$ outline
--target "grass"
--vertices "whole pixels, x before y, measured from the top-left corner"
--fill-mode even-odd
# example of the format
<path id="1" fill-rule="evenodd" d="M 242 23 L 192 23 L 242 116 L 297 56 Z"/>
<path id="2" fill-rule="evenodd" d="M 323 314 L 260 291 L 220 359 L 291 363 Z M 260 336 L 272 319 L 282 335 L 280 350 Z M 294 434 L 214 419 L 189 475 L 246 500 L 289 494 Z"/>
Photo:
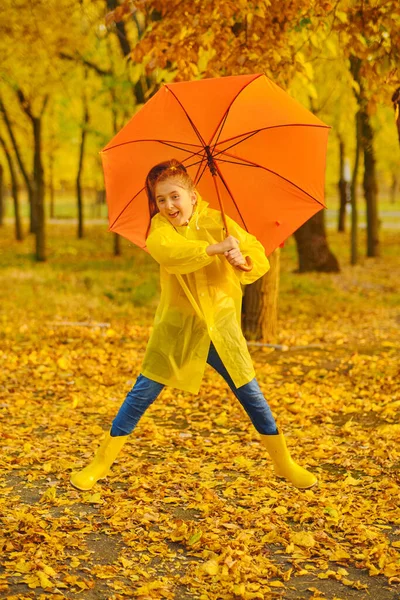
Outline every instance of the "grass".
<path id="1" fill-rule="evenodd" d="M 21 244 L 14 241 L 12 225 L 3 226 L 1 239 L 0 268 L 4 279 L 7 283 L 7 293 L 3 305 L 18 311 L 19 303 L 14 296 L 14 291 L 24 298 L 23 310 L 32 313 L 41 309 L 49 315 L 78 320 L 91 319 L 101 321 L 138 318 L 150 323 L 158 300 L 159 290 L 159 268 L 150 256 L 124 239 L 122 241 L 122 257 L 113 257 L 113 236 L 108 233 L 106 225 L 94 224 L 87 227 L 86 238 L 77 241 L 75 226 L 67 223 L 47 225 L 47 263 L 36 263 L 33 256 L 34 240 L 29 234 Z M 385 229 L 381 232 L 382 258 L 366 259 L 363 253 L 366 244 L 364 231 L 360 231 L 359 238 L 360 260 L 356 267 L 349 266 L 349 234 L 329 231 L 328 236 L 330 248 L 339 260 L 342 270 L 340 274 L 311 273 L 299 275 L 293 273 L 297 267 L 297 253 L 294 238 L 290 237 L 281 253 L 281 270 L 279 314 L 282 321 L 299 305 L 305 313 L 354 308 L 355 312 L 367 310 L 372 297 L 375 303 L 384 306 L 397 306 L 399 295 L 395 274 L 398 267 L 400 232 Z"/>

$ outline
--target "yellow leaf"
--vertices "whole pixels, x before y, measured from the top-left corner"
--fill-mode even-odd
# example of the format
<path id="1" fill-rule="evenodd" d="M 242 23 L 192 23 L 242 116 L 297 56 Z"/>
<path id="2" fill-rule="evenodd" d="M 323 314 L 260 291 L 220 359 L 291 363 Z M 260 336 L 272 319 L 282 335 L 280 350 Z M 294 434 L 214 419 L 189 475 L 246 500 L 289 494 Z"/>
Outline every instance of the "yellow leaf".
<path id="1" fill-rule="evenodd" d="M 40 502 L 53 501 L 55 500 L 56 496 L 56 488 L 54 487 L 50 487 L 43 493 L 40 499 Z"/>
<path id="2" fill-rule="evenodd" d="M 298 546 L 309 548 L 311 548 L 315 546 L 315 540 L 311 533 L 305 532 L 296 532 L 292 534 L 291 533 L 290 539 L 292 543 Z"/>
<path id="3" fill-rule="evenodd" d="M 41 585 L 39 577 L 35 574 L 36 575 L 29 575 L 25 577 L 24 577 L 23 581 L 27 584 L 29 588 L 34 589 L 40 586 Z"/>
<path id="4" fill-rule="evenodd" d="M 274 511 L 276 514 L 281 515 L 285 514 L 289 511 L 288 510 L 287 508 L 283 506 L 280 506 L 276 508 L 275 507 Z"/>
<path id="5" fill-rule="evenodd" d="M 389 578 L 389 577 L 400 576 L 400 565 L 396 563 L 391 563 L 387 565 L 386 565 L 383 571 L 384 575 Z"/>
<path id="6" fill-rule="evenodd" d="M 233 587 L 233 591 L 235 595 L 244 597 L 243 596 L 245 592 L 245 586 L 242 582 L 241 584 L 235 584 Z"/>
<path id="7" fill-rule="evenodd" d="M 224 427 L 228 424 L 228 417 L 226 412 L 224 410 L 215 420 L 214 418 L 214 423 L 219 426 Z"/>
<path id="8" fill-rule="evenodd" d="M 351 476 L 347 476 L 343 483 L 344 485 L 357 486 L 361 484 L 361 480 L 358 480 L 354 478 Z"/>
<path id="9" fill-rule="evenodd" d="M 90 429 L 91 433 L 95 436 L 101 435 L 103 433 L 103 429 L 98 425 L 93 425 Z"/>
<path id="10" fill-rule="evenodd" d="M 343 11 L 336 11 L 336 13 L 335 13 L 338 18 L 342 23 L 346 23 L 348 20 L 347 13 Z"/>
<path id="11" fill-rule="evenodd" d="M 219 570 L 219 566 L 218 562 L 214 559 L 211 559 L 204 563 L 201 568 L 204 571 L 209 575 L 215 575 L 217 574 Z"/>
<path id="12" fill-rule="evenodd" d="M 31 563 L 27 562 L 23 559 L 20 559 L 14 566 L 13 568 L 15 573 L 27 573 L 31 571 L 32 567 Z"/>
<path id="13" fill-rule="evenodd" d="M 62 357 L 57 360 L 57 364 L 59 368 L 63 370 L 67 370 L 69 368 L 69 364 L 68 360 L 64 357 Z"/>
<path id="14" fill-rule="evenodd" d="M 350 558 L 350 554 L 338 545 L 329 555 L 329 560 L 333 561 L 337 561 Z"/>
<path id="15" fill-rule="evenodd" d="M 46 574 L 42 571 L 38 571 L 37 574 L 37 575 L 39 578 L 41 587 L 44 588 L 54 587 L 54 585 L 48 578 Z"/>
<path id="16" fill-rule="evenodd" d="M 277 580 L 273 580 L 273 581 L 268 582 L 268 586 L 275 587 L 285 588 L 285 586 L 281 581 Z"/>
<path id="17" fill-rule="evenodd" d="M 90 496 L 88 501 L 93 504 L 96 504 L 101 503 L 102 500 L 100 491 Z"/>
<path id="18" fill-rule="evenodd" d="M 188 541 L 188 545 L 192 545 L 199 541 L 204 533 L 201 531 L 198 532 L 197 532 L 190 537 Z"/>

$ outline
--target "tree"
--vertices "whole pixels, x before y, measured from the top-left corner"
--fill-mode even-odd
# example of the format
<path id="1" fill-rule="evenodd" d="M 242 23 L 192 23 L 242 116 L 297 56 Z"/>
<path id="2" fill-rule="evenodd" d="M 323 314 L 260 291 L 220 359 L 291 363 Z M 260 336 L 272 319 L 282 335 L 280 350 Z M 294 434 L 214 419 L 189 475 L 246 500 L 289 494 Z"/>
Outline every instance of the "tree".
<path id="1" fill-rule="evenodd" d="M 82 239 L 84 234 L 83 229 L 83 203 L 81 181 L 86 138 L 89 120 L 89 113 L 88 102 L 86 93 L 87 75 L 87 70 L 85 67 L 84 84 L 82 94 L 83 116 L 81 126 L 81 135 L 79 151 L 78 169 L 76 179 L 76 187 L 78 210 L 78 238 Z"/>
<path id="2" fill-rule="evenodd" d="M 338 32 L 341 47 L 345 57 L 349 60 L 350 68 L 354 81 L 353 89 L 358 105 L 357 134 L 364 160 L 364 175 L 363 184 L 367 215 L 367 256 L 378 256 L 380 251 L 379 243 L 378 196 L 374 142 L 374 133 L 371 118 L 375 111 L 377 102 L 388 97 L 389 92 L 397 78 L 397 67 L 400 61 L 400 13 L 397 0 L 378 0 L 374 3 L 363 0 L 343 1 L 339 5 L 339 9 L 334 16 L 333 27 Z"/>
<path id="3" fill-rule="evenodd" d="M 277 321 L 278 309 L 279 280 L 280 268 L 280 248 L 278 248 L 269 256 L 270 266 L 270 271 L 265 275 L 251 285 L 252 293 L 245 293 L 243 301 L 242 320 L 243 333 L 248 340 L 262 340 L 268 343 L 272 343 L 276 342 L 278 333 L 278 325 Z M 268 314 L 268 318 L 264 317 Z"/>
<path id="4" fill-rule="evenodd" d="M 34 233 L 36 227 L 34 203 L 34 188 L 31 176 L 25 162 L 21 146 L 14 132 L 14 128 L 8 110 L 7 110 L 2 97 L 0 97 L 0 111 L 11 141 L 15 154 L 19 168 L 24 180 L 28 194 L 28 198 L 30 210 L 30 232 Z M 11 100 L 9 100 L 9 101 L 11 105 Z"/>
<path id="5" fill-rule="evenodd" d="M 395 113 L 395 121 L 397 128 L 399 143 L 400 145 L 400 87 L 396 89 L 396 90 L 392 96 L 391 101 L 392 99 L 393 106 Z"/>
<path id="6" fill-rule="evenodd" d="M 36 249 L 36 260 L 42 261 L 46 260 L 44 194 L 44 176 L 42 152 L 43 118 L 50 101 L 50 94 L 62 85 L 62 66 L 55 51 L 61 44 L 66 45 L 71 41 L 71 34 L 68 25 L 72 25 L 74 8 L 65 0 L 47 2 L 39 0 L 33 4 L 28 2 L 20 4 L 17 12 L 10 0 L 6 0 L 5 11 L 1 13 L 2 25 L 7 32 L 7 37 L 3 37 L 0 43 L 5 56 L 0 68 L 0 77 L 7 86 L 9 102 L 18 102 L 24 120 L 30 124 L 32 139 L 30 144 L 24 140 L 24 146 L 33 148 L 31 175 L 25 166 L 14 125 L 9 117 L 9 103 L 7 111 L 3 99 L 0 106 L 17 158 L 19 165 L 27 186 L 31 205 L 31 228 L 35 234 Z M 29 48 L 29 60 L 27 60 L 26 48 Z M 19 42 L 23 31 L 24 43 Z"/>
<path id="7" fill-rule="evenodd" d="M 35 115 L 31 102 L 25 95 L 22 89 L 18 88 L 16 92 L 21 107 L 31 122 L 32 128 L 34 147 L 33 176 L 32 181 L 33 185 L 32 208 L 32 212 L 34 216 L 36 243 L 36 261 L 46 261 L 44 196 L 45 191 L 44 176 L 42 157 L 42 121 L 44 112 L 48 103 L 49 95 L 44 95 L 39 111 Z"/>
<path id="8" fill-rule="evenodd" d="M 15 237 L 18 242 L 23 240 L 22 224 L 21 223 L 19 203 L 18 190 L 18 184 L 15 170 L 11 153 L 7 144 L 4 138 L 0 135 L 0 144 L 2 147 L 8 164 L 10 176 L 11 184 L 11 188 L 13 200 L 14 209 Z M 0 194 L 2 193 L 2 189 L 0 189 Z M 0 184 L 1 187 L 1 181 Z"/>
<path id="9" fill-rule="evenodd" d="M 3 176 L 4 170 L 3 165 L 4 164 L 0 163 L 0 227 L 3 226 L 4 210 L 4 200 L 3 189 L 4 191 L 3 182 Z"/>

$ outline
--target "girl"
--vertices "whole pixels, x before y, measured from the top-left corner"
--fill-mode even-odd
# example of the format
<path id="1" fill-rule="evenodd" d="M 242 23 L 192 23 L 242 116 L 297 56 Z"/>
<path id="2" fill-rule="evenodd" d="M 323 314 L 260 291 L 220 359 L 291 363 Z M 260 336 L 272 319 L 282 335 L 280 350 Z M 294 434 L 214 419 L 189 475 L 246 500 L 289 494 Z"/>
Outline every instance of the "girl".
<path id="1" fill-rule="evenodd" d="M 290 456 L 282 433 L 279 433 L 273 416 L 256 380 L 253 365 L 241 327 L 242 284 L 250 284 L 269 271 L 269 263 L 261 243 L 227 216 L 227 224 L 233 234 L 224 238 L 221 212 L 208 207 L 208 203 L 201 199 L 184 165 L 173 159 L 155 166 L 147 173 L 146 186 L 151 219 L 146 240 L 148 251 L 160 265 L 161 297 L 140 373 L 134 386 L 128 394 L 91 463 L 81 471 L 72 474 L 71 483 L 80 490 L 89 490 L 100 479 L 105 477 L 127 439 L 148 407 L 152 404 L 166 385 L 198 394 L 206 362 L 222 376 L 244 408 L 260 436 L 260 440 L 270 455 L 277 476 L 286 478 L 296 487 L 304 489 L 312 486 L 318 481 L 314 475 L 295 463 Z M 235 268 L 246 263 L 245 255 L 251 256 L 253 267 L 250 272 Z"/>

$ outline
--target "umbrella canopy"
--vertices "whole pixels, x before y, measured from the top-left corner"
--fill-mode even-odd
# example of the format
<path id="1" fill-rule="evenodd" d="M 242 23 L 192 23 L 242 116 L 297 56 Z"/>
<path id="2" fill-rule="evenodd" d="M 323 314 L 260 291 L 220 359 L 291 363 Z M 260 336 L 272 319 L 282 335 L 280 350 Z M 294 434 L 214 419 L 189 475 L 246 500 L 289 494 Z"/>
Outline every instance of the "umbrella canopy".
<path id="1" fill-rule="evenodd" d="M 268 255 L 309 218 L 324 207 L 324 186 L 327 142 L 329 127 L 270 80 L 263 73 L 166 84 L 148 101 L 106 146 L 101 153 L 105 180 L 110 230 L 123 236 L 146 250 L 145 236 L 150 218 L 144 183 L 148 172 L 157 163 L 175 158 L 185 165 L 199 192 L 212 208 L 221 209 L 218 194 L 227 214 L 262 243 Z"/>

